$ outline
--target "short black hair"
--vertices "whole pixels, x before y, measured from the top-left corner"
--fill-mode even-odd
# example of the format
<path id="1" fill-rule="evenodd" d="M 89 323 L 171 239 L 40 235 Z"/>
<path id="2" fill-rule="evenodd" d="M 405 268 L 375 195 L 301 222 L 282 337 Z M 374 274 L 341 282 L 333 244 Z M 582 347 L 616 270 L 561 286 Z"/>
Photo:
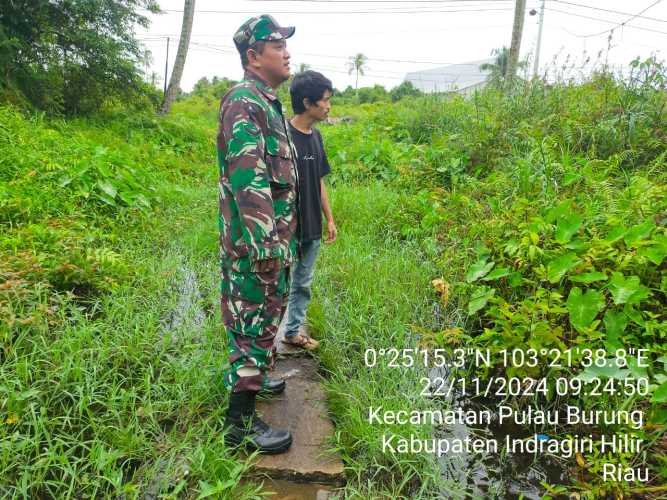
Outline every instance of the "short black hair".
<path id="1" fill-rule="evenodd" d="M 266 42 L 264 40 L 260 40 L 249 46 L 246 50 L 240 53 L 242 67 L 245 69 L 249 62 L 247 58 L 247 50 L 251 49 L 255 50 L 258 54 L 262 54 L 264 50 Z"/>
<path id="2" fill-rule="evenodd" d="M 333 89 L 332 82 L 319 72 L 308 70 L 294 76 L 293 80 L 290 87 L 290 92 L 293 111 L 296 114 L 304 113 L 306 109 L 303 103 L 303 98 L 308 98 L 310 102 L 314 104 L 318 101 L 322 99 L 326 91 L 333 93 Z"/>

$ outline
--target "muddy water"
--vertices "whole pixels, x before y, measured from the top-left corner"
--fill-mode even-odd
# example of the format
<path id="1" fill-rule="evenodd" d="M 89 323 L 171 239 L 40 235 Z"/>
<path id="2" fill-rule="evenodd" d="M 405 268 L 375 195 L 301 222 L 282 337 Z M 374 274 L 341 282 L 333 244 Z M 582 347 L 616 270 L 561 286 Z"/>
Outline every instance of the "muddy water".
<path id="1" fill-rule="evenodd" d="M 515 438 L 523 438 L 533 435 L 532 431 L 516 426 L 498 425 L 498 419 L 494 417 L 489 427 L 472 427 L 461 423 L 436 430 L 435 437 L 448 439 L 455 438 L 464 439 L 469 436 L 487 439 L 496 439 L 499 445 L 498 453 L 486 454 L 450 453 L 439 457 L 440 470 L 442 478 L 456 484 L 463 493 L 452 494 L 446 491 L 441 491 L 440 498 L 457 498 L 461 497 L 505 500 L 521 498 L 533 500 L 540 500 L 545 493 L 540 483 L 544 481 L 552 484 L 567 483 L 567 470 L 551 457 L 526 454 L 506 454 L 502 452 L 502 444 L 507 436 Z M 443 409 L 460 407 L 465 410 L 488 410 L 495 416 L 496 401 L 471 401 L 453 393 L 448 399 L 441 399 Z M 445 369 L 432 368 L 427 376 L 432 380 L 439 376 L 447 379 L 450 375 Z"/>
<path id="2" fill-rule="evenodd" d="M 567 483 L 566 471 L 559 463 L 549 457 L 498 453 L 493 455 L 452 453 L 443 455 L 439 459 L 441 477 L 456 486 L 457 494 L 447 491 L 440 492 L 439 498 L 459 498 L 508 499 L 524 498 L 534 500 L 541 499 L 544 491 L 539 482 Z M 201 306 L 201 294 L 195 272 L 186 265 L 180 265 L 177 286 L 177 303 L 163 323 L 161 333 L 177 341 L 177 331 L 187 330 L 195 342 L 207 316 Z M 332 487 L 314 483 L 298 483 L 282 480 L 262 479 L 265 492 L 272 493 L 271 498 L 277 500 L 323 500 L 329 498 L 333 491 Z M 495 438 L 499 444 L 504 442 L 505 436 L 518 437 L 528 437 L 533 432 L 519 427 L 499 426 L 496 419 L 488 428 L 476 428 L 461 424 L 435 430 L 435 438 L 455 438 L 464 439 L 468 436 L 473 437 Z M 470 401 L 453 394 L 450 398 L 441 400 L 443 409 L 461 407 L 467 410 L 489 409 L 493 413 L 497 402 Z M 427 375 L 433 380 L 437 377 L 447 378 L 450 374 L 444 369 L 432 368 Z"/>
<path id="3" fill-rule="evenodd" d="M 270 500 L 325 500 L 330 498 L 334 491 L 331 486 L 323 485 L 315 483 L 297 483 L 284 480 L 265 479 L 256 482 L 263 482 L 263 493 L 271 493 Z"/>
<path id="4" fill-rule="evenodd" d="M 189 330 L 191 334 L 195 334 L 193 340 L 198 340 L 195 335 L 202 327 L 206 319 L 206 315 L 201 305 L 201 295 L 196 274 L 191 268 L 184 264 L 181 264 L 178 269 L 179 278 L 176 285 L 177 291 L 177 301 L 175 307 L 165 319 L 160 330 L 161 335 L 169 337 L 175 341 L 178 329 L 185 329 Z"/>
<path id="5" fill-rule="evenodd" d="M 202 306 L 202 296 L 196 273 L 185 262 L 181 262 L 178 268 L 176 284 L 176 302 L 173 308 L 163 320 L 160 329 L 161 336 L 168 338 L 175 343 L 185 341 L 199 343 L 199 336 L 206 319 L 206 312 Z M 262 477 L 247 480 L 250 482 L 263 484 L 263 492 L 272 494 L 269 498 L 276 500 L 327 500 L 332 494 L 334 487 L 317 483 L 302 483 L 283 480 L 276 480 Z M 144 497 L 150 499 L 157 498 L 161 483 L 165 479 L 158 473 L 156 479 L 150 483 L 143 493 Z M 297 374 L 298 370 L 291 370 L 284 374 L 284 378 L 289 378 Z"/>

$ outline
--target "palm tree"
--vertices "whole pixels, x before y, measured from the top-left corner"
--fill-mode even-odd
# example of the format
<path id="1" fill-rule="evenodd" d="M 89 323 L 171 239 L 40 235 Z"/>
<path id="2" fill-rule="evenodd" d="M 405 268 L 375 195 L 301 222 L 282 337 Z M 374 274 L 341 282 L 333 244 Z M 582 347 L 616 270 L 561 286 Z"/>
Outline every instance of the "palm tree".
<path id="1" fill-rule="evenodd" d="M 498 85 L 506 81 L 509 74 L 510 56 L 510 50 L 504 46 L 501 48 L 492 50 L 491 55 L 495 56 L 495 59 L 493 63 L 485 63 L 479 66 L 479 69 L 483 71 L 490 71 L 489 79 L 493 84 Z M 522 69 L 526 67 L 528 61 L 524 60 L 517 63 L 517 68 Z"/>
<path id="2" fill-rule="evenodd" d="M 347 62 L 348 74 L 350 74 L 354 71 L 356 74 L 355 86 L 355 90 L 359 89 L 358 88 L 358 78 L 360 74 L 364 76 L 365 69 L 367 69 L 366 64 L 368 59 L 364 54 L 359 53 L 354 56 L 351 56 Z"/>
<path id="3" fill-rule="evenodd" d="M 491 55 L 495 56 L 495 61 L 492 63 L 485 63 L 480 65 L 479 69 L 485 71 L 490 71 L 491 73 L 490 78 L 495 81 L 498 81 L 505 78 L 507 74 L 509 63 L 509 49 L 505 46 L 500 49 L 492 49 Z"/>
<path id="4" fill-rule="evenodd" d="M 184 7 L 181 35 L 174 66 L 164 98 L 161 109 L 161 113 L 169 113 L 172 104 L 178 93 L 180 87 L 180 83 L 185 63 L 186 56 L 188 51 L 190 38 L 191 34 L 195 9 L 195 0 L 184 0 Z"/>
<path id="5" fill-rule="evenodd" d="M 147 79 L 149 78 L 149 68 L 151 65 L 153 61 L 152 53 L 149 49 L 145 49 L 142 54 L 141 58 L 139 60 L 140 63 L 143 63 L 144 69 L 144 78 Z"/>
<path id="6" fill-rule="evenodd" d="M 302 73 L 311 69 L 311 65 L 306 63 L 301 62 L 297 67 L 297 73 Z"/>
<path id="7" fill-rule="evenodd" d="M 158 73 L 154 71 L 152 71 L 148 77 L 148 80 L 152 86 L 159 88 L 162 81 L 162 76 Z"/>

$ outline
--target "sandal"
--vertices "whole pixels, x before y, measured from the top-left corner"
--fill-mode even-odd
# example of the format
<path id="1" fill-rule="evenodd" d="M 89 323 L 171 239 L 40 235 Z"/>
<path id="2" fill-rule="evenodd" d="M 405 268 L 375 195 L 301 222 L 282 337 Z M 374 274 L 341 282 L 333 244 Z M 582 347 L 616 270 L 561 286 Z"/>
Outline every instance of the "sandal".
<path id="1" fill-rule="evenodd" d="M 286 337 L 281 341 L 288 345 L 305 349 L 309 351 L 316 349 L 319 345 L 318 341 L 304 334 L 298 334 L 291 337 Z"/>

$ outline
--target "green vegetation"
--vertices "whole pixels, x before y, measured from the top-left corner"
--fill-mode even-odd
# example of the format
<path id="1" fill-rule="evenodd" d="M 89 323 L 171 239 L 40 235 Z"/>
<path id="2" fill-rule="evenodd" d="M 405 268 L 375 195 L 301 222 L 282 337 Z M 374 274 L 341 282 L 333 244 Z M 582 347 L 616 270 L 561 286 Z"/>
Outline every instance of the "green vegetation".
<path id="1" fill-rule="evenodd" d="M 125 109 L 129 106 L 144 107 L 157 102 L 156 91 L 142 81 L 140 68 L 145 56 L 134 34 L 135 26 L 148 26 L 148 17 L 136 11 L 141 8 L 158 11 L 154 0 L 139 0 L 89 1 L 84 5 L 79 2 L 55 2 L 14 0 L 4 3 L 0 17 L 0 62 L 3 72 L 0 82 L 0 100 L 23 104 L 52 113 L 87 114 L 103 109 L 113 103 L 123 102 Z"/>
<path id="2" fill-rule="evenodd" d="M 605 367 L 578 375 L 617 379 L 644 372 L 651 382 L 648 396 L 565 397 L 554 400 L 511 398 L 514 405 L 642 408 L 649 420 L 638 433 L 650 447 L 635 459 L 650 467 L 651 484 L 602 483 L 598 466 L 605 457 L 586 455 L 562 464 L 571 471 L 571 485 L 544 485 L 556 493 L 561 486 L 590 498 L 656 491 L 667 482 L 664 430 L 667 420 L 665 324 L 667 238 L 665 68 L 653 61 L 636 62 L 633 77 L 622 81 L 601 73 L 582 84 L 530 85 L 509 96 L 490 88 L 470 98 L 407 96 L 392 105 L 388 96 L 375 103 L 333 107 L 338 116 L 351 116 L 355 122 L 322 127 L 334 171 L 330 181 L 340 240 L 323 251 L 308 320 L 315 335 L 323 340 L 321 358 L 337 434 L 331 446 L 343 454 L 348 474 L 347 497 L 432 498 L 456 486 L 444 484 L 433 456 L 383 454 L 380 437 L 385 428 L 367 423 L 369 404 L 395 409 L 436 407 L 440 402 L 419 397 L 420 370 L 367 369 L 362 356 L 366 348 L 473 345 L 493 349 L 529 346 L 536 349 L 578 347 L 612 351 L 619 346 L 650 349 L 649 369 Z M 226 359 L 218 307 L 215 138 L 217 97 L 228 81 L 202 82 L 190 96 L 176 104 L 172 116 L 156 118 L 150 113 L 109 111 L 86 119 L 63 120 L 0 106 L 0 393 L 0 493 L 8 497 L 170 496 L 236 498 L 257 497 L 255 485 L 238 486 L 250 463 L 224 449 L 220 438 L 226 395 L 219 378 Z M 507 372 L 519 376 L 574 377 L 573 369 L 542 366 Z M 423 426 L 389 426 L 392 433 L 427 437 L 433 430 Z M 544 429 L 559 436 L 582 429 Z M 470 376 L 501 374 L 500 366 Z"/>
<path id="3" fill-rule="evenodd" d="M 380 225 L 389 217 L 392 222 L 382 233 L 410 245 L 417 243 L 438 268 L 434 283 L 446 312 L 436 329 L 421 328 L 422 337 L 395 347 L 472 345 L 493 350 L 520 348 L 574 350 L 573 363 L 578 366 L 586 349 L 597 350 L 601 363 L 581 371 L 565 366 L 553 368 L 542 362 L 533 367 L 481 370 L 469 376 L 507 375 L 588 380 L 598 377 L 606 387 L 630 377 L 649 377 L 648 394 L 602 391 L 600 395 L 571 392 L 554 400 L 538 396 L 507 398 L 515 407 L 560 408 L 569 403 L 586 409 L 624 408 L 644 410 L 648 422 L 639 432 L 625 426 L 544 428 L 549 434 L 630 432 L 650 445 L 640 457 L 586 455 L 571 463 L 574 488 L 593 499 L 605 495 L 660 491 L 667 478 L 667 459 L 662 438 L 667 422 L 667 361 L 665 307 L 667 291 L 666 168 L 667 157 L 665 68 L 654 60 L 634 61 L 631 79 L 620 81 L 607 74 L 595 75 L 585 84 L 530 85 L 510 97 L 490 88 L 468 100 L 422 98 L 390 107 L 365 108 L 356 125 L 329 131 L 326 137 L 330 155 L 336 163 L 336 185 L 357 182 L 369 177 L 383 180 L 401 192 L 412 193 L 412 197 L 388 210 Z M 600 463 L 604 460 L 650 467 L 651 486 L 601 481 Z M 603 362 L 619 349 L 647 349 L 650 353 L 649 368 Z M 385 335 L 380 334 L 360 347 L 384 347 Z M 410 293 L 420 289 L 415 282 Z"/>
<path id="4" fill-rule="evenodd" d="M 336 185 L 332 202 L 335 209 L 341 238 L 333 245 L 324 249 L 318 265 L 315 296 L 309 311 L 309 325 L 314 334 L 324 340 L 319 357 L 329 376 L 326 386 L 329 397 L 329 408 L 336 423 L 336 446 L 342 453 L 351 481 L 345 493 L 351 498 L 372 498 L 380 493 L 386 498 L 400 498 L 410 491 L 418 498 L 431 498 L 442 484 L 435 458 L 426 454 L 410 456 L 393 455 L 382 451 L 382 435 L 387 429 L 368 421 L 368 410 L 370 406 L 396 410 L 426 406 L 419 398 L 419 374 L 411 370 L 398 370 L 384 366 L 366 367 L 364 360 L 365 348 L 411 347 L 416 339 L 410 325 L 419 321 L 424 326 L 435 327 L 430 278 L 436 270 L 432 262 L 424 256 L 417 241 L 405 241 L 397 231 L 396 222 L 392 215 L 396 207 L 410 203 L 410 193 L 399 194 L 378 182 L 360 186 Z M 426 440 L 433 429 L 418 426 L 396 426 L 395 434 L 412 434 Z M 457 485 L 449 484 L 448 491 L 457 491 Z"/>
<path id="5" fill-rule="evenodd" d="M 2 193 L 0 255 L 1 367 L 2 388 L 0 473 L 2 495 L 63 497 L 137 495 L 186 492 L 211 496 L 250 497 L 256 486 L 236 484 L 250 464 L 224 450 L 221 438 L 226 393 L 220 382 L 226 356 L 224 337 L 220 333 L 217 260 L 216 193 L 216 168 L 213 161 L 216 107 L 215 98 L 205 94 L 176 105 L 173 116 L 156 118 L 148 114 L 108 114 L 89 119 L 62 120 L 24 113 L 13 107 L 0 107 Z M 385 317 L 392 322 L 391 335 L 404 335 L 399 325 L 409 320 L 415 300 L 428 304 L 428 262 L 420 264 L 404 258 L 405 251 L 399 250 L 384 257 L 387 283 L 378 283 L 378 293 L 393 280 L 389 271 L 399 257 L 423 285 L 422 292 L 413 299 L 398 287 Z M 395 195 L 378 185 L 376 195 L 368 196 L 367 222 L 353 218 L 355 190 L 334 195 L 334 203 L 341 208 L 340 223 L 359 238 L 340 255 L 347 259 L 362 240 L 361 224 L 366 225 L 395 201 Z M 401 478 L 407 470 L 410 484 L 432 484 L 417 475 L 422 467 L 391 465 Z M 358 471 L 367 457 L 377 456 L 377 445 L 369 439 L 372 449 L 366 457 L 344 449 Z M 369 490 L 397 493 L 406 489 L 402 482 L 389 486 L 379 479 Z M 344 355 L 340 352 L 330 363 L 343 365 Z M 363 253 L 355 254 L 360 266 L 368 257 Z M 403 311 L 399 319 L 391 317 L 398 307 Z M 381 233 L 374 232 L 378 247 L 382 244 Z M 340 334 L 348 316 L 340 316 Z M 346 409 L 339 408 L 342 428 Z M 350 211 L 347 217 L 341 212 L 346 204 Z M 365 284 L 356 282 L 359 294 Z M 357 305 L 349 303 L 350 314 Z"/>
<path id="6" fill-rule="evenodd" d="M 218 318 L 194 319 L 191 312 L 217 302 L 217 263 L 201 253 L 201 246 L 209 251 L 217 245 L 210 203 L 215 197 L 215 168 L 210 156 L 214 145 L 210 120 L 115 116 L 66 122 L 26 116 L 11 108 L 1 108 L 2 235 L 0 250 L 1 367 L 0 490 L 3 496 L 70 498 L 150 494 L 188 490 L 204 492 L 225 477 L 218 490 L 245 494 L 235 484 L 246 467 L 224 450 L 220 435 L 225 396 L 217 376 L 224 351 Z M 179 307 L 180 290 L 196 277 L 201 277 L 198 291 L 188 293 L 189 307 Z"/>

